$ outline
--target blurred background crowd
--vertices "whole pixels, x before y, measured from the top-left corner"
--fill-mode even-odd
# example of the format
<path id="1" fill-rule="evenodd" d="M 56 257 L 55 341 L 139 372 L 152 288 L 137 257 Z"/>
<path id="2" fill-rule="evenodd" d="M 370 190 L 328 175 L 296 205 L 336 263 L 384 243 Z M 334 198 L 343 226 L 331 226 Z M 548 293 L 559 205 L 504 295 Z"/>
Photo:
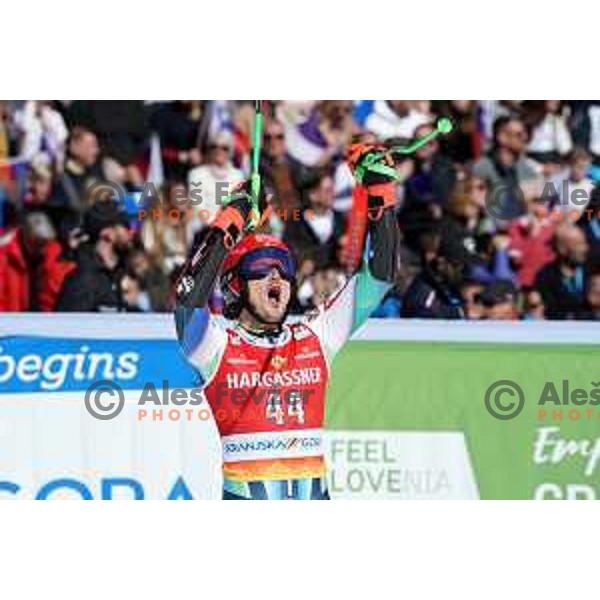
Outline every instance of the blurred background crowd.
<path id="1" fill-rule="evenodd" d="M 595 184 L 600 178 L 600 101 L 278 101 L 266 102 L 261 172 L 277 209 L 267 226 L 290 244 L 298 262 L 298 287 L 292 311 L 302 313 L 334 294 L 349 274 L 345 245 L 353 182 L 343 157 L 352 141 L 398 143 L 427 134 L 440 116 L 452 119 L 456 130 L 398 163 L 397 214 L 403 237 L 401 274 L 376 313 L 379 318 L 536 319 L 600 319 L 600 215 Z M 252 101 L 0 101 L 0 311 L 166 311 L 173 308 L 172 288 L 189 250 L 201 239 L 219 203 L 222 192 L 248 176 L 254 114 Z M 522 199 L 508 217 L 496 218 L 485 208 L 491 189 L 522 189 Z M 117 204 L 109 195 L 92 194 L 95 184 L 109 179 L 124 193 Z M 212 308 L 218 312 L 221 302 L 216 289 Z M 201 191 L 202 204 L 193 205 L 194 191 Z"/>

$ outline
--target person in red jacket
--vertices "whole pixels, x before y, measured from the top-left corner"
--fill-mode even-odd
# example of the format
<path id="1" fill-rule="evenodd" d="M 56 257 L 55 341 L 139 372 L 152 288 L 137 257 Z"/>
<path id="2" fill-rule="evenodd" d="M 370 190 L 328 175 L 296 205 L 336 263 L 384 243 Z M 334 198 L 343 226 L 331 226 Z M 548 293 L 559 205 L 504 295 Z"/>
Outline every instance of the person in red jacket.
<path id="1" fill-rule="evenodd" d="M 14 223 L 0 235 L 0 312 L 54 311 L 58 296 L 65 278 L 75 267 L 71 261 L 62 260 L 62 248 L 59 242 L 54 239 L 54 231 L 46 215 L 36 212 L 28 215 L 23 226 L 16 226 Z"/>
<path id="2" fill-rule="evenodd" d="M 20 228 L 11 228 L 4 231 L 0 238 L 0 312 L 19 312 L 28 311 L 30 302 L 29 295 L 29 269 L 22 250 Z"/>
<path id="3" fill-rule="evenodd" d="M 554 231 L 552 222 L 538 213 L 536 205 L 532 203 L 528 207 L 528 214 L 513 220 L 509 230 L 509 253 L 515 265 L 519 285 L 523 287 L 532 287 L 535 282 L 536 276 L 540 269 L 551 262 L 554 258 L 554 253 L 552 247 L 552 238 Z"/>

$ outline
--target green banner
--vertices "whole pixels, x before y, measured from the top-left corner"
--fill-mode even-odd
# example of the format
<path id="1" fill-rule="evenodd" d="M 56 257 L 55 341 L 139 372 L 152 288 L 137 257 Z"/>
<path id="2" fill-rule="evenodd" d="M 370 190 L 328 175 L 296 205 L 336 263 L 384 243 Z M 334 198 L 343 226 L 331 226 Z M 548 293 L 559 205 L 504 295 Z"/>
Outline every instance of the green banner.
<path id="1" fill-rule="evenodd" d="M 350 343 L 335 362 L 328 401 L 327 425 L 334 437 L 340 431 L 346 435 L 381 432 L 384 437 L 393 432 L 462 432 L 479 496 L 484 499 L 580 498 L 589 499 L 600 497 L 600 356 L 597 345 L 500 344 L 496 343 L 362 341 Z M 408 477 L 415 477 L 405 463 L 400 443 L 399 455 L 388 460 L 401 463 L 394 474 L 376 472 L 377 452 L 372 450 L 370 458 L 355 446 L 338 446 L 334 462 L 355 461 L 357 469 L 371 469 L 365 474 L 345 472 L 346 479 L 337 485 L 343 497 L 350 487 L 370 486 L 369 490 L 390 489 L 389 479 L 393 477 L 398 490 L 408 490 Z M 438 444 L 430 457 L 434 464 L 443 461 L 443 447 Z M 504 419 L 519 408 L 519 391 L 510 386 L 514 383 L 522 390 L 523 408 L 517 416 Z M 384 448 L 380 461 L 386 460 Z M 452 495 L 460 497 L 460 490 Z"/>

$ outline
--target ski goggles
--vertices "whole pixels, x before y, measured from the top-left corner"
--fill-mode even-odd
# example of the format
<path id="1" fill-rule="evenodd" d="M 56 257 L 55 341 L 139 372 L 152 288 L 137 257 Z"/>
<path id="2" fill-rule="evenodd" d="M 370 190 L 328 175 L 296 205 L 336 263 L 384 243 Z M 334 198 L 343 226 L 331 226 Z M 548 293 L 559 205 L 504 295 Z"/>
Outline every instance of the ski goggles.
<path id="1" fill-rule="evenodd" d="M 281 277 L 286 280 L 291 281 L 295 278 L 295 263 L 289 252 L 279 248 L 258 248 L 242 258 L 239 271 L 241 278 L 248 280 L 254 280 L 261 279 L 269 275 L 275 268 Z"/>

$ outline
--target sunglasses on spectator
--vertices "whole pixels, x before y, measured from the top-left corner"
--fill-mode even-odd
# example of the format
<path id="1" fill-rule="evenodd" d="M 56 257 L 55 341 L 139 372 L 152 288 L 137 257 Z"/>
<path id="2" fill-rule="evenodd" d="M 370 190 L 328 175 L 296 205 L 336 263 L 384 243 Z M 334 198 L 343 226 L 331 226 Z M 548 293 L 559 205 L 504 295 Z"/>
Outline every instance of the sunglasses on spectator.
<path id="1" fill-rule="evenodd" d="M 284 135 L 282 134 L 266 134 L 264 138 L 268 141 L 275 139 L 273 140 L 278 140 L 280 141 L 284 139 Z"/>
<path id="2" fill-rule="evenodd" d="M 221 150 L 229 152 L 230 148 L 228 145 L 226 145 L 213 144 L 209 146 L 209 150 Z"/>

